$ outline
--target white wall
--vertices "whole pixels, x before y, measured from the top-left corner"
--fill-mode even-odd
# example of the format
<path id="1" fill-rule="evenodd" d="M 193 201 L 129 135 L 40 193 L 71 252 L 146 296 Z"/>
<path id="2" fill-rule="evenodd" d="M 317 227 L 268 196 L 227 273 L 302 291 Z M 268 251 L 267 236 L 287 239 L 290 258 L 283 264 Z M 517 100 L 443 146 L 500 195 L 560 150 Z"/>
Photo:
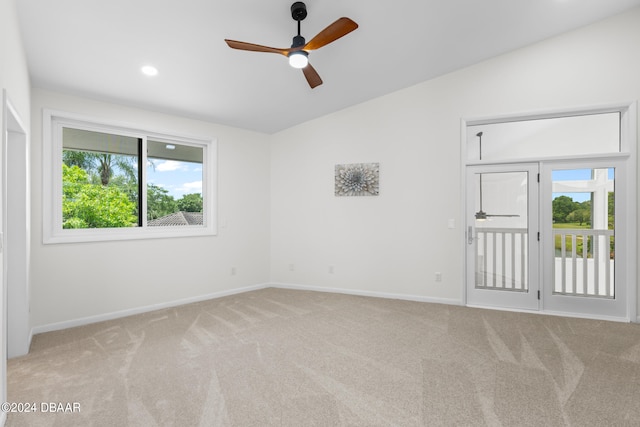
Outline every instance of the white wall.
<path id="1" fill-rule="evenodd" d="M 14 106 L 18 111 L 24 123 L 28 125 L 30 112 L 29 107 L 30 100 L 29 95 L 30 85 L 25 54 L 22 44 L 18 24 L 16 8 L 15 4 L 17 0 L 2 0 L 0 3 L 0 89 L 6 89 L 9 97 Z"/>
<path id="2" fill-rule="evenodd" d="M 73 324 L 78 319 L 99 317 L 148 306 L 167 304 L 269 282 L 269 225 L 270 221 L 269 154 L 269 140 L 266 135 L 137 109 L 90 100 L 34 88 L 32 99 L 32 265 L 32 324 L 36 332 Z M 218 138 L 218 199 L 219 231 L 217 236 L 114 242 L 42 245 L 42 108 L 76 113 L 118 123 L 131 124 L 147 130 L 179 135 Z M 231 275 L 232 266 L 236 268 L 236 275 Z"/>
<path id="3" fill-rule="evenodd" d="M 274 136 L 271 157 L 271 268 L 273 281 L 288 284 L 387 293 L 430 299 L 461 301 L 463 273 L 463 235 L 461 214 L 460 119 L 633 101 L 640 98 L 640 8 L 596 24 L 478 64 L 281 132 Z M 380 162 L 380 197 L 341 198 L 333 196 L 333 168 L 336 163 Z M 447 228 L 447 219 L 455 219 L 456 229 Z M 442 272 L 442 283 L 435 282 L 435 272 Z M 328 273 L 328 265 L 334 265 L 335 274 Z"/>

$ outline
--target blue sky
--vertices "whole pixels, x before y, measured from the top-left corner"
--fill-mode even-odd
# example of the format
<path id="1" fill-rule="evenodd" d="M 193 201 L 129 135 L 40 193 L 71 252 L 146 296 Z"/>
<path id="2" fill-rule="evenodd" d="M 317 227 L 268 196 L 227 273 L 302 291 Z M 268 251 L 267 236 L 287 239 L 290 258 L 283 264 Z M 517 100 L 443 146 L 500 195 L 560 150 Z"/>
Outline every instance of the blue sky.
<path id="1" fill-rule="evenodd" d="M 152 183 L 166 189 L 176 200 L 181 198 L 184 194 L 198 193 L 202 194 L 202 164 L 178 161 L 154 159 L 155 167 L 147 167 L 147 182 Z"/>
<path id="2" fill-rule="evenodd" d="M 592 169 L 573 169 L 569 170 L 552 170 L 552 181 L 565 181 L 586 180 L 590 180 L 592 176 Z M 553 193 L 552 198 L 554 199 L 560 196 L 566 196 L 570 197 L 577 202 L 582 202 L 590 200 L 591 194 L 583 192 L 577 193 Z M 614 168 L 608 168 L 608 176 L 610 180 L 614 180 Z"/>

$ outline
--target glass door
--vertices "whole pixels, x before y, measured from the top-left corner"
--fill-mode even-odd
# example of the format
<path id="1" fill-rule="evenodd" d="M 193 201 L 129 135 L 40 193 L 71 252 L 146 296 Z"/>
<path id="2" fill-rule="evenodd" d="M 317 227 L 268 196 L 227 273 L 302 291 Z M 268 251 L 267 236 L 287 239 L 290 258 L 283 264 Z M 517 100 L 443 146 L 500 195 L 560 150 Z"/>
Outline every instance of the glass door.
<path id="1" fill-rule="evenodd" d="M 512 165 L 467 166 L 466 231 L 467 305 L 476 305 L 535 310 L 539 310 L 538 263 L 538 164 L 520 164 Z"/>
<path id="2" fill-rule="evenodd" d="M 544 304 L 545 310 L 563 313 L 576 313 L 602 316 L 627 317 L 626 289 L 624 275 L 624 251 L 626 235 L 624 228 L 625 197 L 615 197 L 624 194 L 623 163 L 615 160 L 607 161 L 597 161 L 547 164 L 543 168 L 545 183 L 543 214 L 545 233 L 545 275 Z"/>

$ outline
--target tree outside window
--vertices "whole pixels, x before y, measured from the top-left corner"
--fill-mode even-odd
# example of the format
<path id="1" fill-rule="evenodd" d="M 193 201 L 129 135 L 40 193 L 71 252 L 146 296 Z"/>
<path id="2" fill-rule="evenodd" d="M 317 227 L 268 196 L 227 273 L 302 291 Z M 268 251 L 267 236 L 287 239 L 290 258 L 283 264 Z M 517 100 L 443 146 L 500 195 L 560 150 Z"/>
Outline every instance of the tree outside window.
<path id="1" fill-rule="evenodd" d="M 150 226 L 202 225 L 203 200 L 202 195 L 203 148 L 174 143 L 146 140 L 146 156 L 142 156 L 142 138 L 70 128 L 63 128 L 62 177 L 63 183 L 62 217 L 63 229 L 142 227 L 146 220 Z M 189 216 L 190 221 L 180 222 L 163 220 L 181 212 L 199 213 L 200 216 Z M 146 192 L 141 191 L 141 184 L 144 180 L 140 164 L 146 158 Z M 146 193 L 146 213 L 142 212 L 143 207 L 142 198 Z"/>

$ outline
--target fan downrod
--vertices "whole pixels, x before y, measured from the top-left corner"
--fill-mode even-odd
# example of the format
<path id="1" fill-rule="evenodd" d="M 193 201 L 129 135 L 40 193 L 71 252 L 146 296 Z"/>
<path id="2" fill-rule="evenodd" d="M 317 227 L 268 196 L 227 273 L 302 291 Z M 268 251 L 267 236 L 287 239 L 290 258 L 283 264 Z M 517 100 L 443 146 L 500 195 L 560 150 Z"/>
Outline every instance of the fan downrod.
<path id="1" fill-rule="evenodd" d="M 301 34 L 301 21 L 305 19 L 307 15 L 307 11 L 306 6 L 303 2 L 296 2 L 292 4 L 291 9 L 292 18 L 297 21 L 298 33 L 293 39 L 291 47 L 296 48 L 304 46 L 306 42 L 305 38 Z"/>

